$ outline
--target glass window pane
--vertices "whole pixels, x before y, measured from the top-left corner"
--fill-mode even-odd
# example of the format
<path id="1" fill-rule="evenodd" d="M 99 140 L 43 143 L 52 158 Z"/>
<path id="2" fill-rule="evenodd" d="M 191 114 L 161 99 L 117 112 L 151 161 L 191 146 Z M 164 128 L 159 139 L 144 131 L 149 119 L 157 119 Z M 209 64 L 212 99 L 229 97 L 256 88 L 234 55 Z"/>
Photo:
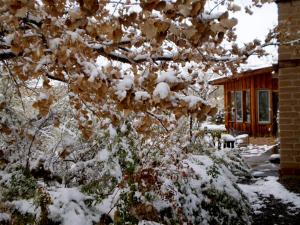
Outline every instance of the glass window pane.
<path id="1" fill-rule="evenodd" d="M 250 118 L 251 114 L 250 109 L 250 91 L 246 91 L 245 93 L 246 95 L 245 100 L 245 104 L 246 118 L 246 122 L 250 122 Z"/>
<path id="2" fill-rule="evenodd" d="M 231 94 L 231 121 L 235 121 L 235 104 L 234 91 L 232 91 Z"/>
<path id="3" fill-rule="evenodd" d="M 236 114 L 236 121 L 242 122 L 243 120 L 242 104 L 242 93 L 241 91 L 237 91 L 236 93 L 235 91 L 235 98 Z"/>
<path id="4" fill-rule="evenodd" d="M 259 118 L 259 122 L 269 122 L 269 91 L 265 90 L 260 90 L 258 93 L 259 112 L 258 114 Z"/>

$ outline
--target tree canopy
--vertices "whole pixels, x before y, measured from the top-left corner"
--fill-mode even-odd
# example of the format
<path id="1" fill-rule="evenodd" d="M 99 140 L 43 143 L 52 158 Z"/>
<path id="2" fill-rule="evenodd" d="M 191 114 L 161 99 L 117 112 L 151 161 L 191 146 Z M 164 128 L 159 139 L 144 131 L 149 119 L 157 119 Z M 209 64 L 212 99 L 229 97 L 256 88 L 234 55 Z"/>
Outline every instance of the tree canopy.
<path id="1" fill-rule="evenodd" d="M 229 15 L 242 8 L 231 1 L 182 0 L 178 1 L 143 0 L 135 1 L 62 0 L 58 1 L 48 0 L 37 1 L 29 0 L 0 0 L 0 55 L 2 76 L 8 76 L 18 88 L 33 88 L 33 82 L 38 82 L 37 89 L 38 97 L 33 107 L 39 110 L 40 116 L 46 116 L 57 98 L 53 93 L 54 81 L 65 83 L 70 97 L 70 103 L 77 111 L 77 119 L 85 137 L 89 138 L 93 124 L 88 115 L 91 112 L 99 118 L 109 118 L 115 126 L 119 124 L 121 114 L 126 116 L 133 112 L 137 115 L 143 112 L 143 121 L 140 125 L 140 131 L 144 131 L 155 119 L 167 129 L 167 120 L 159 115 L 174 115 L 176 120 L 184 115 L 192 115 L 202 120 L 208 115 L 212 115 L 216 112 L 201 95 L 195 96 L 195 92 L 203 89 L 202 73 L 209 71 L 220 74 L 235 73 L 238 66 L 251 54 L 265 54 L 261 47 L 272 40 L 274 33 L 270 34 L 263 43 L 257 39 L 241 48 L 235 43 L 236 37 L 234 28 L 238 21 Z M 244 9 L 251 14 L 251 7 L 260 5 L 264 2 L 256 0 Z M 228 10 L 221 13 L 215 10 L 218 5 L 225 5 Z M 207 3 L 214 5 L 208 11 Z"/>

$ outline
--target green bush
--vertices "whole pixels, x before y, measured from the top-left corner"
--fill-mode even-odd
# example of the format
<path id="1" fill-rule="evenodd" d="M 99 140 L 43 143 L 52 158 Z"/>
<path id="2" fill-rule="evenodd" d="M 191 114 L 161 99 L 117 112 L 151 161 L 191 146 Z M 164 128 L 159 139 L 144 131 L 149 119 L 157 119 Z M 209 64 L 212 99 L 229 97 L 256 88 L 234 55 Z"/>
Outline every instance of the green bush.
<path id="1" fill-rule="evenodd" d="M 9 183 L 6 190 L 3 195 L 5 199 L 9 200 L 24 199 L 29 199 L 34 197 L 37 189 L 37 183 L 36 179 L 29 174 L 24 173 L 24 170 L 20 170 L 13 174 Z"/>

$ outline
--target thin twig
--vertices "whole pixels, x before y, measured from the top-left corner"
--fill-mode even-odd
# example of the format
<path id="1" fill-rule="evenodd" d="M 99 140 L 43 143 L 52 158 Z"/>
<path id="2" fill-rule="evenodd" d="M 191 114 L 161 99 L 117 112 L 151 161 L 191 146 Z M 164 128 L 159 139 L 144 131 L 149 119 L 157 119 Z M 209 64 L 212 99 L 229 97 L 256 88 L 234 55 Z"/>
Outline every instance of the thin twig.
<path id="1" fill-rule="evenodd" d="M 167 133 L 168 132 L 170 131 L 165 127 L 165 126 L 163 122 L 159 117 L 152 113 L 148 111 L 145 112 L 148 114 L 160 122 L 160 123 Z"/>
<path id="2" fill-rule="evenodd" d="M 29 161 L 31 153 L 31 149 L 33 145 L 33 141 L 34 142 L 37 135 L 37 134 L 46 123 L 51 116 L 50 114 L 38 127 L 33 136 L 28 150 L 26 161 L 26 167 L 25 167 L 28 172 L 29 170 Z"/>
<path id="3" fill-rule="evenodd" d="M 25 107 L 22 96 L 21 92 L 19 88 L 19 85 L 17 81 L 13 75 L 7 63 L 5 62 L 7 61 L 2 60 L 3 63 L 8 71 L 9 75 L 15 84 L 16 86 L 19 98 L 20 98 L 23 110 L 25 113 Z"/>
<path id="4" fill-rule="evenodd" d="M 224 0 L 220 2 L 212 8 L 208 14 L 210 15 L 213 11 L 214 10 L 220 5 L 224 3 L 226 0 Z"/>

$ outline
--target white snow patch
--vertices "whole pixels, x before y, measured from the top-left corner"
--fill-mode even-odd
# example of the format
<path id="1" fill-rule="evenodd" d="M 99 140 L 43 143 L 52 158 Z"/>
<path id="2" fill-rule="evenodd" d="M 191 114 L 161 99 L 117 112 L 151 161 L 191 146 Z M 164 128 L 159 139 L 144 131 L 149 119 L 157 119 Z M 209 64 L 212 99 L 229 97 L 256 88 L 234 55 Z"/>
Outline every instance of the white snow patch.
<path id="1" fill-rule="evenodd" d="M 36 72 L 41 69 L 44 65 L 50 64 L 52 61 L 50 56 L 49 55 L 47 56 L 43 56 L 40 60 L 38 64 L 35 69 L 35 73 Z"/>
<path id="2" fill-rule="evenodd" d="M 295 208 L 299 208 L 300 210 L 300 195 L 289 191 L 281 184 L 278 182 L 278 178 L 273 176 L 270 176 L 263 179 L 260 179 L 253 184 L 247 185 L 249 184 L 239 184 L 237 185 L 241 188 L 248 198 L 254 210 L 258 211 L 265 206 L 262 200 L 259 199 L 259 195 L 263 196 L 264 197 L 269 197 L 273 195 L 275 199 L 281 200 L 284 204 L 288 204 L 289 203 L 293 204 Z"/>
<path id="3" fill-rule="evenodd" d="M 90 82 L 94 82 L 94 81 L 101 73 L 100 69 L 95 65 L 97 64 L 93 64 L 95 63 L 84 61 L 86 62 L 82 62 L 81 65 L 83 66 L 83 70 L 85 74 L 89 75 L 89 77 L 88 81 Z"/>
<path id="4" fill-rule="evenodd" d="M 245 158 L 256 156 L 260 156 L 269 151 L 275 146 L 271 145 L 273 146 L 265 145 L 261 146 L 253 145 L 249 145 L 248 144 L 247 149 L 246 149 L 241 152 L 241 156 Z"/>
<path id="5" fill-rule="evenodd" d="M 200 102 L 203 102 L 202 98 L 195 96 L 184 96 L 183 98 L 182 96 L 182 100 L 183 100 L 188 103 L 189 107 L 190 108 L 194 107 L 196 105 Z"/>
<path id="6" fill-rule="evenodd" d="M 118 97 L 118 98 L 120 101 L 124 99 L 125 98 L 127 94 L 127 90 L 131 90 L 129 89 L 133 88 L 134 82 L 133 78 L 131 76 L 127 76 L 125 77 L 121 80 L 118 81 L 120 82 L 118 82 L 116 87 L 117 91 L 116 93 Z"/>
<path id="7" fill-rule="evenodd" d="M 117 135 L 116 129 L 111 125 L 113 124 L 110 124 L 109 127 L 109 133 L 111 138 L 115 138 Z"/>
<path id="8" fill-rule="evenodd" d="M 88 199 L 89 197 L 85 195 L 75 188 L 59 188 L 49 192 L 53 201 L 53 204 L 49 206 L 50 216 L 48 217 L 54 221 L 61 221 L 63 225 L 92 225 L 93 221 L 97 221 L 99 219 L 99 215 L 94 214 L 85 204 L 84 201 Z"/>
<path id="9" fill-rule="evenodd" d="M 36 209 L 35 205 L 34 205 L 32 200 L 15 200 L 17 201 L 13 201 L 12 204 L 13 204 L 15 209 L 22 214 L 27 214 L 27 213 L 35 215 L 34 214 L 36 213 Z"/>
<path id="10" fill-rule="evenodd" d="M 109 153 L 106 149 L 101 149 L 103 150 L 99 151 L 95 158 L 96 158 L 96 160 L 102 161 L 106 161 L 109 157 L 110 154 Z"/>
<path id="11" fill-rule="evenodd" d="M 161 225 L 163 224 L 159 223 L 151 221 L 150 221 L 143 220 L 139 222 L 138 225 Z"/>
<path id="12" fill-rule="evenodd" d="M 160 99 L 164 99 L 167 98 L 170 92 L 170 89 L 169 85 L 165 82 L 160 82 L 162 83 L 158 83 L 153 93 L 153 95 L 160 98 Z"/>
<path id="13" fill-rule="evenodd" d="M 164 71 L 160 73 L 157 79 L 158 84 L 159 83 L 161 82 L 172 83 L 176 83 L 178 82 L 178 78 L 176 77 L 176 73 L 173 71 Z"/>
<path id="14" fill-rule="evenodd" d="M 136 93 L 135 91 L 135 95 L 134 99 L 137 101 L 142 101 L 146 100 L 150 98 L 150 94 L 148 92 L 144 91 L 137 91 Z"/>
<path id="15" fill-rule="evenodd" d="M 127 132 L 128 128 L 127 130 L 127 125 L 126 124 L 122 124 L 120 131 L 123 133 Z"/>
<path id="16" fill-rule="evenodd" d="M 55 38 L 48 40 L 48 45 L 51 51 L 54 51 L 58 48 L 62 41 L 60 38 Z"/>
<path id="17" fill-rule="evenodd" d="M 227 134 L 221 134 L 221 139 L 223 139 L 225 141 L 235 141 L 236 140 L 235 137 L 231 136 L 233 135 Z"/>
<path id="18" fill-rule="evenodd" d="M 0 211 L 0 222 L 5 222 L 9 222 L 11 219 L 10 215 L 6 213 L 1 213 Z M 5 224 L 7 224 L 5 223 L 3 223 Z M 8 224 L 10 223 L 7 223 Z"/>
<path id="19" fill-rule="evenodd" d="M 39 95 L 38 99 L 41 100 L 47 100 L 49 98 L 49 94 L 47 93 L 41 92 Z"/>
<path id="20" fill-rule="evenodd" d="M 272 154 L 269 159 L 270 160 L 280 159 L 280 154 Z"/>
<path id="21" fill-rule="evenodd" d="M 200 129 L 201 130 L 216 131 L 222 131 L 226 132 L 226 129 L 224 124 L 219 125 L 208 123 L 204 122 L 206 123 L 202 123 Z"/>
<path id="22" fill-rule="evenodd" d="M 116 210 L 116 207 L 114 207 L 119 198 L 120 192 L 121 191 L 117 188 L 116 188 L 113 193 L 106 198 L 101 201 L 102 202 L 97 205 L 96 204 L 96 208 L 102 213 L 108 214 L 108 213 L 113 217 L 114 214 Z"/>

